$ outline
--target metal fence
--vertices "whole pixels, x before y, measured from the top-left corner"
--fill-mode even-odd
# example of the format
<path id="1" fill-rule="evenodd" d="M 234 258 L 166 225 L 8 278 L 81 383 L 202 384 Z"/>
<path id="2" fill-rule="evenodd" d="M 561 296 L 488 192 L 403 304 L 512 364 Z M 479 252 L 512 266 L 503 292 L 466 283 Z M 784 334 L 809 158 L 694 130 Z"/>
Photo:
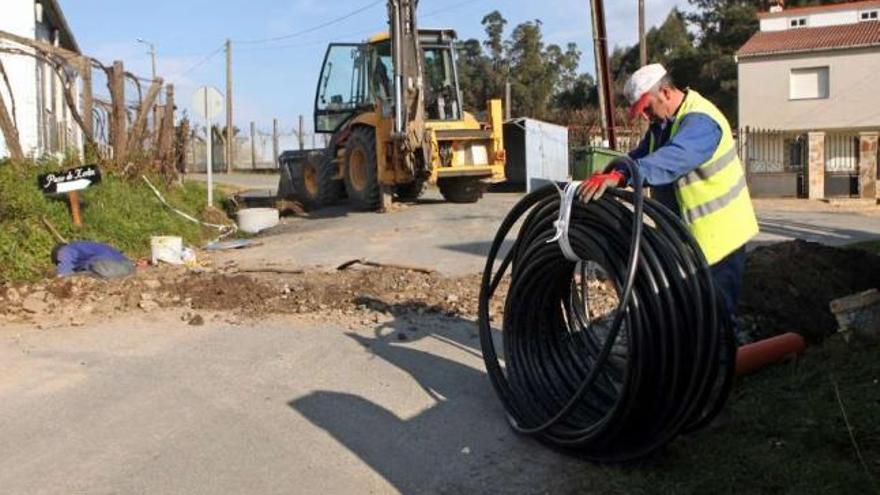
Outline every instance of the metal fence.
<path id="1" fill-rule="evenodd" d="M 859 136 L 856 132 L 826 133 L 824 146 L 825 154 L 825 195 L 829 197 L 858 197 Z"/>
<path id="2" fill-rule="evenodd" d="M 213 151 L 213 171 L 218 172 L 270 172 L 278 169 L 277 158 L 284 150 L 305 149 L 315 149 L 327 147 L 327 135 L 304 131 L 301 134 L 298 128 L 275 121 L 266 129 L 253 124 L 244 133 L 238 131 L 232 142 L 234 159 L 230 167 L 226 165 L 226 145 L 224 133 L 214 128 L 212 147 Z M 192 130 L 185 158 L 187 172 L 204 173 L 207 169 L 207 152 L 205 127 Z"/>
<path id="3" fill-rule="evenodd" d="M 809 181 L 809 141 L 807 133 L 769 129 L 744 128 L 738 131 L 738 141 L 739 153 L 747 172 L 751 193 L 757 197 L 807 197 Z M 825 134 L 824 148 L 825 196 L 832 197 L 858 196 L 859 144 L 859 135 L 854 132 L 830 132 Z"/>
<path id="4" fill-rule="evenodd" d="M 737 143 L 739 154 L 748 177 L 751 194 L 756 197 L 805 197 L 807 193 L 808 141 L 806 134 L 797 132 L 745 127 L 737 132 Z"/>

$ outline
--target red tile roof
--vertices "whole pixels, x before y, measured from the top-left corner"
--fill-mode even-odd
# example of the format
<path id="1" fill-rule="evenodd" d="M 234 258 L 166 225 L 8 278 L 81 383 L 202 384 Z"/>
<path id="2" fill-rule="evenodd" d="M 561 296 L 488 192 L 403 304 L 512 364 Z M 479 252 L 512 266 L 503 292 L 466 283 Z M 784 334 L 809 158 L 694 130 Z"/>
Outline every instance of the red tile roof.
<path id="1" fill-rule="evenodd" d="M 880 45 L 880 21 L 869 21 L 850 24 L 810 28 L 796 28 L 779 31 L 766 31 L 758 32 L 743 45 L 737 53 L 738 57 L 742 58 L 763 55 L 801 52 L 819 50 L 831 50 Z"/>
<path id="2" fill-rule="evenodd" d="M 851 2 L 818 6 L 813 6 L 785 9 L 778 12 L 766 12 L 758 13 L 758 17 L 762 19 L 767 18 L 786 17 L 803 15 L 820 12 L 824 12 L 844 10 L 857 10 L 868 9 L 874 7 L 880 7 L 880 0 L 865 0 L 863 1 Z"/>

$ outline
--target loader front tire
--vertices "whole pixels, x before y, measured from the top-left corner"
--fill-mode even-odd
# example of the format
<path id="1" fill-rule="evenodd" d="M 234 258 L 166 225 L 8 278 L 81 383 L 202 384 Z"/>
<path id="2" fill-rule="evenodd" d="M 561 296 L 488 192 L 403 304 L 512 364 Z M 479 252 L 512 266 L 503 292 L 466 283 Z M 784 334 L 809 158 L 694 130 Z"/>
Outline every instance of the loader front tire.
<path id="1" fill-rule="evenodd" d="M 468 177 L 452 177 L 438 180 L 438 187 L 445 200 L 452 203 L 476 203 L 482 196 L 486 186 L 480 179 Z"/>
<path id="2" fill-rule="evenodd" d="M 402 201 L 415 201 L 419 199 L 425 190 L 425 181 L 421 180 L 414 180 L 413 182 L 402 184 L 398 184 L 395 188 L 395 192 L 398 199 Z"/>
<path id="3" fill-rule="evenodd" d="M 378 179 L 378 174 L 375 141 L 375 130 L 368 127 L 359 127 L 353 130 L 346 144 L 345 158 L 346 170 L 344 181 L 346 193 L 355 209 L 374 211 L 382 208 L 382 192 Z"/>

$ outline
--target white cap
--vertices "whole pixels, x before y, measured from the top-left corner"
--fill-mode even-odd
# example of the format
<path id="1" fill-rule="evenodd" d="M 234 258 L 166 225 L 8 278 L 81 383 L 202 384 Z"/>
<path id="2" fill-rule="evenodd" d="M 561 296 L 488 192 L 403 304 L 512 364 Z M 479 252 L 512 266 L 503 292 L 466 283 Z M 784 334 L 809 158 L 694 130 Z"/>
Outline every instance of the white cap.
<path id="1" fill-rule="evenodd" d="M 631 105 L 636 104 L 641 97 L 647 92 L 651 90 L 667 73 L 666 69 L 659 63 L 645 65 L 639 69 L 630 77 L 625 86 L 624 91 L 625 96 Z"/>
<path id="2" fill-rule="evenodd" d="M 638 115 L 642 115 L 650 102 L 649 93 L 663 78 L 667 73 L 666 69 L 660 64 L 655 63 L 642 67 L 635 72 L 626 83 L 624 90 L 624 94 L 630 104 L 629 115 L 632 120 Z"/>

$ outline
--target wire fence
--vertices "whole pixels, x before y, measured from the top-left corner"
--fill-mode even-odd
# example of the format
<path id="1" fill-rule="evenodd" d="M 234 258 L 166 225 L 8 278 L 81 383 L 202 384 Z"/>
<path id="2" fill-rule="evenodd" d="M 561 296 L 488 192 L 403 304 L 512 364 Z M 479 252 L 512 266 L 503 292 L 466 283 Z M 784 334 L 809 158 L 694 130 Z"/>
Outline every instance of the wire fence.
<path id="1" fill-rule="evenodd" d="M 122 60 L 106 65 L 99 60 L 46 42 L 0 31 L 0 91 L 0 130 L 6 152 L 14 159 L 39 158 L 46 155 L 75 153 L 85 159 L 96 159 L 104 166 L 137 173 L 150 169 L 171 175 L 178 167 L 179 147 L 174 116 L 174 88 L 160 78 L 146 79 L 126 71 Z M 38 97 L 36 105 L 26 98 L 20 98 L 20 89 L 35 83 Z M 19 116 L 36 119 L 36 136 L 19 123 Z M 8 77 L 7 65 L 12 69 L 12 78 Z"/>
<path id="2" fill-rule="evenodd" d="M 327 147 L 329 135 L 304 130 L 301 134 L 297 127 L 276 121 L 265 127 L 254 124 L 244 133 L 237 129 L 232 144 L 232 163 L 227 165 L 226 151 L 227 146 L 224 132 L 217 128 L 213 128 L 212 153 L 212 168 L 214 172 L 272 172 L 278 169 L 278 156 L 286 150 L 307 149 L 321 149 Z M 207 150 L 206 131 L 204 127 L 192 130 L 185 156 L 186 172 L 203 173 L 207 171 Z"/>

